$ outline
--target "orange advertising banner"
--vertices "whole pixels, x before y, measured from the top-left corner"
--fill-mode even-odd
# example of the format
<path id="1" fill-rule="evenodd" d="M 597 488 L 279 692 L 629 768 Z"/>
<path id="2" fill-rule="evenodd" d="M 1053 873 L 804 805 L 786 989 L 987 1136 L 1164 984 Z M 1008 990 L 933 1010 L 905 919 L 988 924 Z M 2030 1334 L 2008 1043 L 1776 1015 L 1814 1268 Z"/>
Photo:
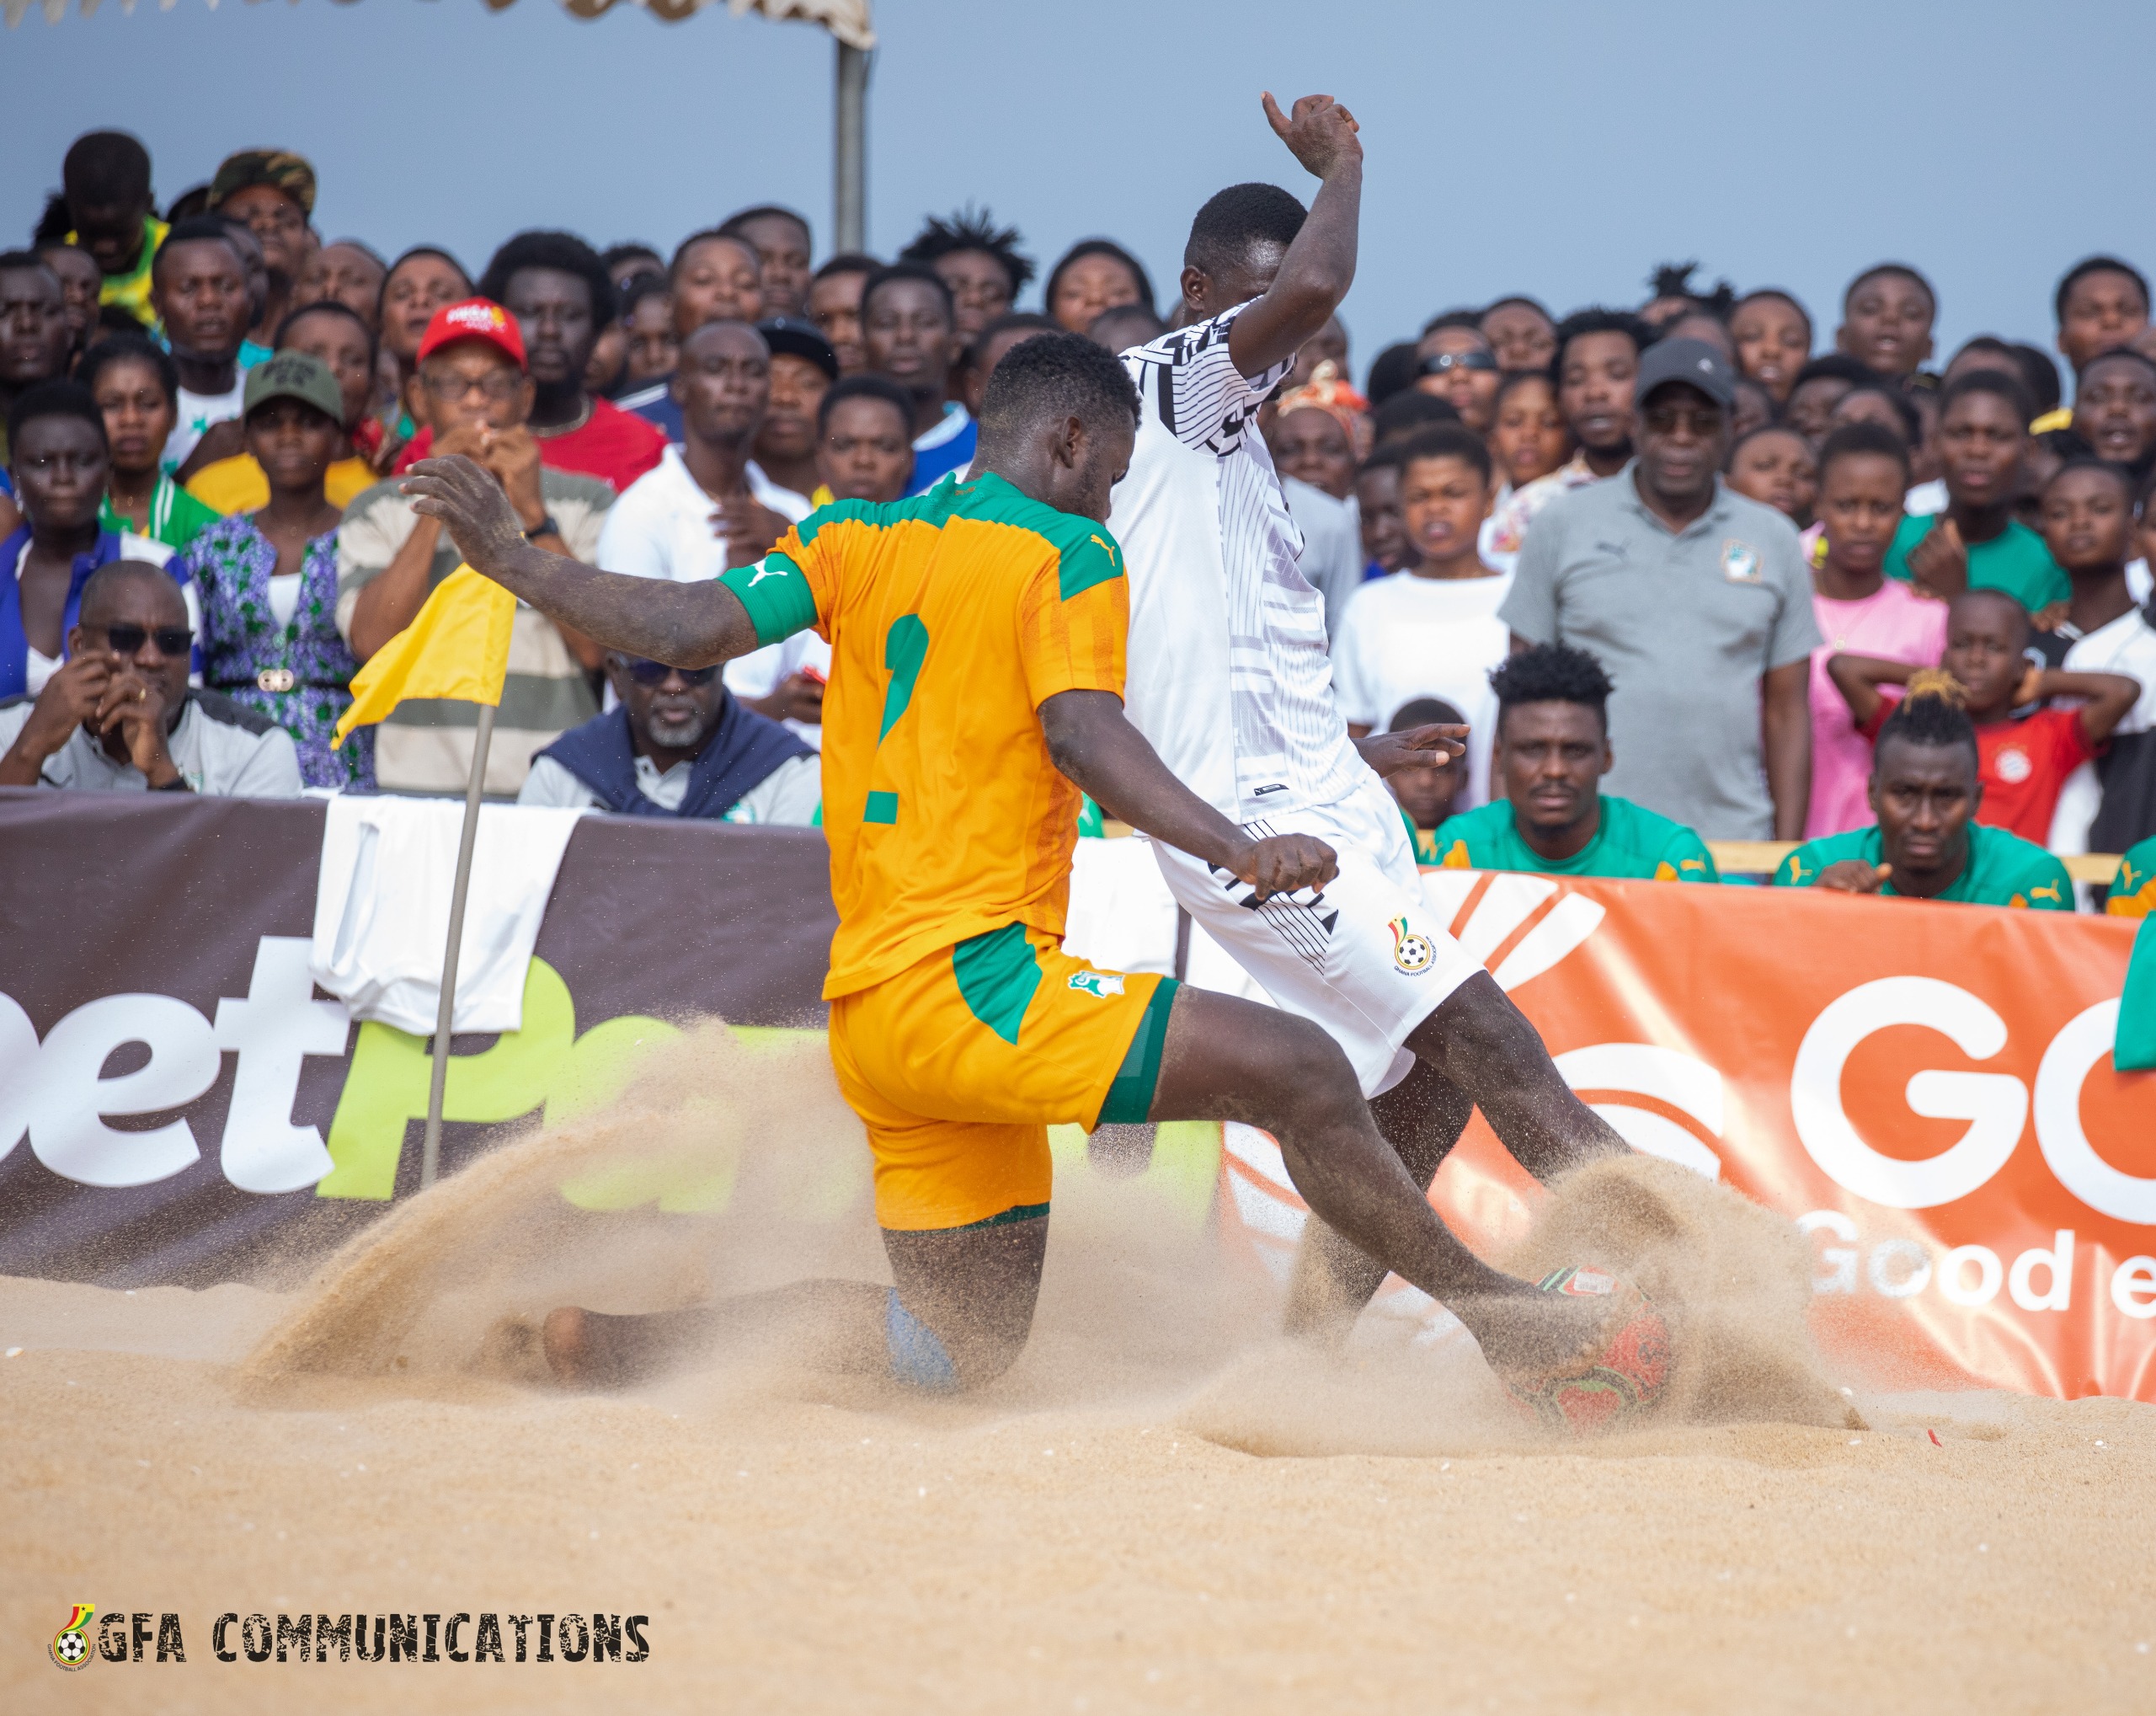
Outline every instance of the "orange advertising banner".
<path id="1" fill-rule="evenodd" d="M 2156 1073 L 2116 1073 L 2110 1053 L 2136 923 L 2124 920 L 1753 888 L 1433 870 L 1423 878 L 1432 908 L 1540 1028 L 1567 1082 L 1635 1146 L 1717 1178 L 1798 1222 L 1813 1245 L 1816 1332 L 1832 1361 L 1873 1387 L 1992 1386 L 2067 1398 L 2100 1394 L 2156 1400 Z M 1525 1228 L 1540 1190 L 1477 1118 L 1433 1187 L 1433 1204 L 1477 1248 L 1492 1252 Z M 1278 1260 L 1301 1212 L 1267 1139 L 1232 1127 L 1223 1159 L 1223 1218 Z"/>

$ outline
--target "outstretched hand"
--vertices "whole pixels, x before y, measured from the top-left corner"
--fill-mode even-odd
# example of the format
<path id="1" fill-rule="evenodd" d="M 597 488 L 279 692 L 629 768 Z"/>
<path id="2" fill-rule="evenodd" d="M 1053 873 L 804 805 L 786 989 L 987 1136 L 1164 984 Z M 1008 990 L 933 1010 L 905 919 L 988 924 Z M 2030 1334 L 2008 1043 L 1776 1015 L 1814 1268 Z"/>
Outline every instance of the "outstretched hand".
<path id="1" fill-rule="evenodd" d="M 1298 160 L 1313 176 L 1326 179 L 1343 162 L 1360 159 L 1359 126 L 1349 110 L 1326 94 L 1309 95 L 1295 100 L 1291 115 L 1283 115 L 1270 91 L 1262 93 L 1262 103 L 1269 124 Z"/>
<path id="2" fill-rule="evenodd" d="M 413 466 L 402 488 L 420 515 L 440 519 L 464 561 L 480 573 L 494 577 L 526 542 L 516 511 L 499 480 L 483 465 L 466 456 L 422 459 Z"/>
<path id="3" fill-rule="evenodd" d="M 1431 724 L 1380 735 L 1370 735 L 1353 742 L 1365 762 L 1383 779 L 1406 768 L 1418 767 L 1441 767 L 1449 766 L 1465 755 L 1470 729 L 1465 724 Z"/>
<path id="4" fill-rule="evenodd" d="M 1323 842 L 1310 835 L 1292 834 L 1254 840 L 1237 853 L 1230 867 L 1238 879 L 1252 885 L 1260 901 L 1277 894 L 1289 894 L 1304 888 L 1320 889 L 1339 874 L 1336 852 Z"/>

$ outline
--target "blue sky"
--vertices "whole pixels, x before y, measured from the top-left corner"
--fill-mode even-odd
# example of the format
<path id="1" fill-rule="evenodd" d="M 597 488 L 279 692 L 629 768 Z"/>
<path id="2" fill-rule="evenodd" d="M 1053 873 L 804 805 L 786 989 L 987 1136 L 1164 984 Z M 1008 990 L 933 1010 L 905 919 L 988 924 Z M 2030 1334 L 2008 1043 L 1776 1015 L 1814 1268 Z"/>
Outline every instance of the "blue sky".
<path id="1" fill-rule="evenodd" d="M 1331 92 L 1363 119 L 1369 161 L 1362 271 L 1346 308 L 1358 366 L 1436 311 L 1524 289 L 1561 310 L 1588 301 L 1636 302 L 1653 262 L 1698 255 L 1708 276 L 1793 288 L 1830 338 L 1841 288 L 1860 267 L 1889 256 L 1916 262 L 1940 289 L 1942 345 L 1983 330 L 2050 344 L 2052 286 L 2068 264 L 2095 249 L 2156 264 L 2148 223 L 2156 131 L 2145 115 L 2156 13 L 2143 0 L 1862 0 L 1769 6 L 1748 0 L 1637 0 L 1629 6 L 1523 0 L 1498 8 L 1419 0 L 1089 0 L 1087 6 L 882 0 L 871 105 L 871 244 L 889 254 L 928 212 L 975 198 L 1021 226 L 1043 266 L 1070 240 L 1105 233 L 1137 250 L 1166 287 L 1193 210 L 1223 183 L 1267 177 L 1307 195 L 1312 185 L 1264 127 L 1257 93 Z M 509 232 L 542 223 L 663 245 L 751 201 L 797 205 L 829 249 L 832 50 L 820 31 L 712 12 L 668 26 L 629 8 L 585 24 L 539 0 L 491 14 L 476 0 L 143 4 L 131 17 L 108 0 L 96 15 L 0 31 L 0 230 L 26 236 L 72 137 L 98 125 L 125 126 L 151 145 L 162 198 L 207 177 L 225 152 L 261 143 L 299 148 L 318 167 L 324 235 L 362 235 L 387 253 L 421 240 L 446 243 L 475 268 Z"/>

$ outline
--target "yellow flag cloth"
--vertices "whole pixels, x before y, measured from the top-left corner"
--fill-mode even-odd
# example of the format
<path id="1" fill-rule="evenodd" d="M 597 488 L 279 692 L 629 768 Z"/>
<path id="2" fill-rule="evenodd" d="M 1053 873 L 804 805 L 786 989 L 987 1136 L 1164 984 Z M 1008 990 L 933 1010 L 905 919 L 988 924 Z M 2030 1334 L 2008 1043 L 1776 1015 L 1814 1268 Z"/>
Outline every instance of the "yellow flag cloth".
<path id="1" fill-rule="evenodd" d="M 507 589 L 462 564 L 431 592 L 410 626 L 397 634 L 361 667 L 350 682 L 355 701 L 337 725 L 333 742 L 340 746 L 355 727 L 382 722 L 401 701 L 437 698 L 499 706 L 504 689 L 516 599 Z"/>

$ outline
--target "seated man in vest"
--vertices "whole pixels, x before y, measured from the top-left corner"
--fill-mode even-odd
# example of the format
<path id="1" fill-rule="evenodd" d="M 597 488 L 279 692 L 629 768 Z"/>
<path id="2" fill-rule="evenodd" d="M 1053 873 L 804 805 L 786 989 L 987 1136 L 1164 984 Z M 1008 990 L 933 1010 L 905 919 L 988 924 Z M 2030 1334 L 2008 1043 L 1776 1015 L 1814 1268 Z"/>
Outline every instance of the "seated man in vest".
<path id="1" fill-rule="evenodd" d="M 2004 829 L 1977 824 L 1973 819 L 1983 796 L 1976 730 L 1950 689 L 1919 679 L 1886 719 L 1876 739 L 1868 796 L 1877 821 L 1873 826 L 1806 842 L 1787 856 L 1774 874 L 1773 885 L 2060 911 L 2075 909 L 2069 874 L 2057 857 Z"/>
<path id="2" fill-rule="evenodd" d="M 1614 685 L 1593 654 L 1562 644 L 1543 644 L 1515 653 L 1490 676 L 1498 701 L 1491 776 L 1505 796 L 1442 823 L 1429 842 L 1442 867 L 1632 879 L 1714 882 L 1719 879 L 1708 848 L 1692 829 L 1599 789 L 1601 778 L 1614 766 L 1605 711 Z"/>
<path id="3" fill-rule="evenodd" d="M 605 665 L 620 704 L 568 731 L 536 755 L 518 799 L 519 804 L 579 808 L 593 806 L 624 815 L 687 817 L 778 826 L 808 826 L 819 820 L 821 766 L 815 752 L 780 724 L 745 708 L 725 690 L 717 666 L 686 670 L 612 652 Z"/>
<path id="4" fill-rule="evenodd" d="M 293 798 L 302 790 L 296 748 L 288 732 L 222 695 L 188 686 L 193 633 L 182 591 L 162 569 L 146 562 L 119 559 L 94 570 L 82 588 L 78 622 L 67 635 L 67 660 L 33 701 L 23 696 L 0 703 L 0 785 L 184 793 L 233 797 Z"/>

